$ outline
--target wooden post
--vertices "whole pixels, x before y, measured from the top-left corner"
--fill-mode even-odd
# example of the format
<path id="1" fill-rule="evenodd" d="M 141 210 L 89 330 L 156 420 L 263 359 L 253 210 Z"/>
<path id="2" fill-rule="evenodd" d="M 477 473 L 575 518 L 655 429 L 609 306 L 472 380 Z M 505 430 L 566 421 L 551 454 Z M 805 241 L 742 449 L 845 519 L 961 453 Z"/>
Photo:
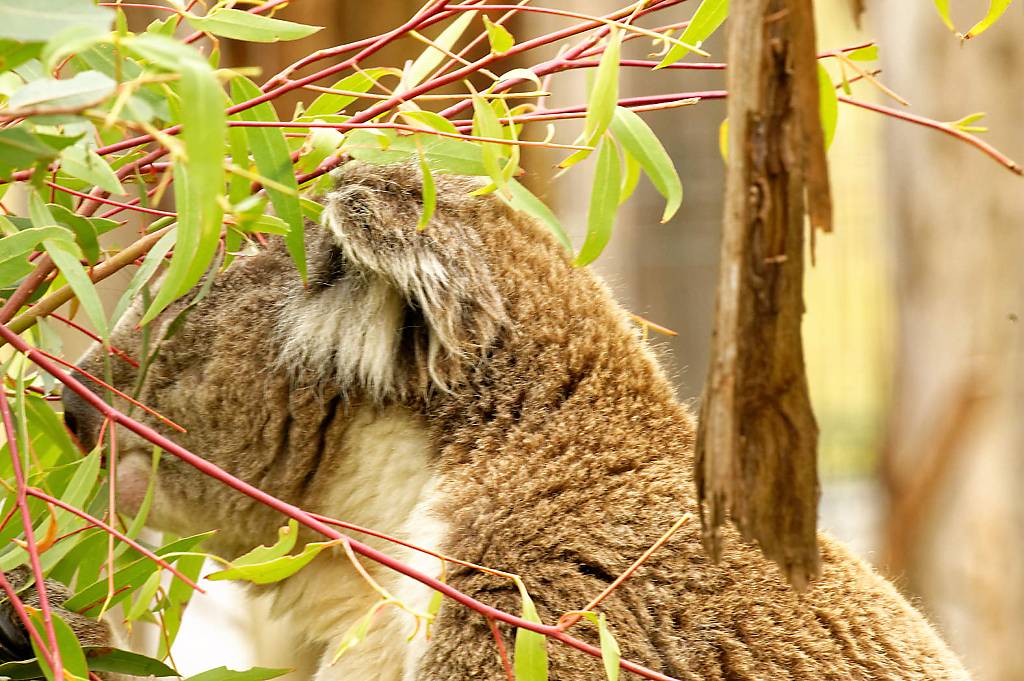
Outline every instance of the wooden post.
<path id="1" fill-rule="evenodd" d="M 805 213 L 815 229 L 831 230 L 831 206 L 822 127 L 819 118 L 817 65 L 811 0 L 749 0 L 733 3 L 728 23 L 729 152 L 721 259 L 711 363 L 702 406 L 697 445 L 697 479 L 705 541 L 713 557 L 720 555 L 720 527 L 730 516 L 745 539 L 757 542 L 767 557 L 777 562 L 790 582 L 801 591 L 820 572 L 816 538 L 816 515 L 819 492 L 816 465 L 818 431 L 809 400 L 801 337 Z"/>

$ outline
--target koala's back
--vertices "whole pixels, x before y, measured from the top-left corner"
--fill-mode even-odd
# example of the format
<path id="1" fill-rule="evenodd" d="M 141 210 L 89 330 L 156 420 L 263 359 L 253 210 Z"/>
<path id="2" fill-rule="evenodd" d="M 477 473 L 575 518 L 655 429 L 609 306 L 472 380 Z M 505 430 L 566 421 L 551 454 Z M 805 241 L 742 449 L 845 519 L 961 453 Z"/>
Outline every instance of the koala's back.
<path id="1" fill-rule="evenodd" d="M 821 535 L 822 575 L 805 594 L 799 594 L 783 581 L 778 568 L 729 530 L 720 564 L 711 563 L 701 544 L 699 522 L 695 519 L 683 527 L 600 605 L 626 657 L 674 678 L 696 681 L 869 680 L 874 681 L 968 679 L 967 673 L 924 618 L 885 580 L 833 539 Z M 451 533 L 442 548 L 451 555 L 521 574 L 545 622 L 554 623 L 562 613 L 583 608 L 686 512 L 696 512 L 691 483 L 690 418 L 678 404 L 628 404 L 629 400 L 581 397 L 578 416 L 569 407 L 546 428 L 531 429 L 510 445 L 520 456 L 519 464 L 496 457 L 463 455 L 465 466 L 444 485 L 444 511 Z M 484 618 L 459 606 L 446 604 L 434 629 L 434 639 L 419 667 L 418 681 L 504 677 Z M 511 613 L 522 606 L 513 584 L 459 568 L 449 575 L 449 584 Z M 604 679 L 600 661 L 556 643 L 549 643 L 552 681 Z M 582 621 L 571 632 L 597 645 L 596 628 Z"/>

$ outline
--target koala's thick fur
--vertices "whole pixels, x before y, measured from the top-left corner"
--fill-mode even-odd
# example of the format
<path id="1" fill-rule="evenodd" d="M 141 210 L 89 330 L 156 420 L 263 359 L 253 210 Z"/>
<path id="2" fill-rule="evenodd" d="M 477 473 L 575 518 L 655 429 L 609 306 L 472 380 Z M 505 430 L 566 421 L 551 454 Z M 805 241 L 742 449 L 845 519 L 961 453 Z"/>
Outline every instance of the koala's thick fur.
<path id="1" fill-rule="evenodd" d="M 231 473 L 305 508 L 403 537 L 452 556 L 521 575 L 546 623 L 583 606 L 659 538 L 685 511 L 696 512 L 692 479 L 694 422 L 623 311 L 592 272 L 571 266 L 568 255 L 543 227 L 490 196 L 472 197 L 473 181 L 438 176 L 438 211 L 426 232 L 415 230 L 421 207 L 421 178 L 414 167 L 349 165 L 337 174 L 337 187 L 325 197 L 325 224 L 307 229 L 310 285 L 304 288 L 280 242 L 235 260 L 160 349 L 144 379 L 140 399 L 189 430 L 175 439 Z M 775 566 L 728 530 L 722 563 L 712 564 L 701 546 L 699 526 L 691 522 L 600 605 L 626 657 L 682 680 L 967 680 L 968 674 L 921 615 L 884 579 L 828 536 L 821 536 L 822 577 L 803 595 L 786 586 Z M 421 632 L 407 644 L 414 620 L 394 606 L 379 612 L 367 638 L 330 667 L 327 663 L 346 630 L 378 600 L 341 554 L 322 557 L 286 582 L 268 587 L 280 617 L 289 619 L 306 659 L 320 662 L 317 681 L 462 681 L 505 678 L 486 619 L 452 602 L 444 603 L 426 641 Z M 151 523 L 180 534 L 218 528 L 213 548 L 229 558 L 273 537 L 282 518 L 173 458 L 162 459 Z M 453 587 L 498 607 L 518 613 L 521 599 L 511 581 L 452 566 L 445 577 Z M 123 504 L 137 503 L 148 474 L 150 445 L 124 434 L 119 475 Z M 553 681 L 604 679 L 600 661 L 558 644 L 548 644 Z M 429 589 L 368 564 L 379 581 L 414 608 L 427 609 Z M 437 561 L 378 541 L 377 545 L 428 572 L 439 573 Z M 113 343 L 137 354 L 141 349 L 133 318 L 115 332 Z M 139 377 L 129 365 L 115 362 L 115 384 L 131 387 Z M 157 340 L 187 300 L 165 312 L 149 334 Z M 81 436 L 96 431 L 71 399 Z M 104 359 L 94 350 L 83 366 L 96 371 Z M 573 633 L 595 638 L 583 623 Z"/>

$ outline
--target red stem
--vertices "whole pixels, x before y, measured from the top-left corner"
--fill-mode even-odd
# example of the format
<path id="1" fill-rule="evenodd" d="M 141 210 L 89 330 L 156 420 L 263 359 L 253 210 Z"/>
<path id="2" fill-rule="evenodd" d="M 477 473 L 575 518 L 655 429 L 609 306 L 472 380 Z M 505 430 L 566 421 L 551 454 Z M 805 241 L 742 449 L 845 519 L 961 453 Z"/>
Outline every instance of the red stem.
<path id="1" fill-rule="evenodd" d="M 125 543 L 149 559 L 155 562 L 162 568 L 170 572 L 194 589 L 202 593 L 206 592 L 189 578 L 163 559 L 103 521 L 37 488 L 29 487 L 25 493 L 48 502 L 73 514 L 106 532 L 110 535 Z"/>
<path id="2" fill-rule="evenodd" d="M 940 131 L 963 141 L 977 148 L 1011 171 L 1019 175 L 1024 175 L 1024 167 L 975 135 L 965 132 L 945 123 L 903 111 L 854 99 L 840 94 L 837 98 L 842 102 Z"/>
<path id="3" fill-rule="evenodd" d="M 43 622 L 49 645 L 49 649 L 44 645 L 38 645 L 51 669 L 55 678 L 62 679 L 65 675 L 53 623 L 51 607 L 48 599 L 44 575 L 39 558 L 40 554 L 34 533 L 31 515 L 27 502 L 27 487 L 22 468 L 16 432 L 13 425 L 10 408 L 6 396 L 0 402 L 0 410 L 16 483 L 16 503 L 20 511 L 25 538 L 26 550 L 28 554 L 38 596 Z M 2 327 L 6 332 L 6 324 Z"/>

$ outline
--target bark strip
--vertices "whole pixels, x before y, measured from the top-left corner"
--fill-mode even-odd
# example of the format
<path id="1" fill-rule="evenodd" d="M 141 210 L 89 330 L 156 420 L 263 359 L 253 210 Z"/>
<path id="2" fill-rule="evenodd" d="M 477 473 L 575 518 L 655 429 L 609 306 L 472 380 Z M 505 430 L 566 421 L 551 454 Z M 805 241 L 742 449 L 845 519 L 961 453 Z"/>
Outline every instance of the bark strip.
<path id="1" fill-rule="evenodd" d="M 820 572 L 815 519 L 819 492 L 816 465 L 818 430 L 810 405 L 801 338 L 805 214 L 816 228 L 831 230 L 831 203 L 819 109 L 813 16 L 811 0 L 750 0 L 733 4 L 729 20 L 728 77 L 729 152 L 720 272 L 711 361 L 698 430 L 696 474 L 705 544 L 716 560 L 721 550 L 720 526 L 730 517 L 746 540 L 757 542 L 766 556 L 778 563 L 789 582 L 802 591 Z"/>

